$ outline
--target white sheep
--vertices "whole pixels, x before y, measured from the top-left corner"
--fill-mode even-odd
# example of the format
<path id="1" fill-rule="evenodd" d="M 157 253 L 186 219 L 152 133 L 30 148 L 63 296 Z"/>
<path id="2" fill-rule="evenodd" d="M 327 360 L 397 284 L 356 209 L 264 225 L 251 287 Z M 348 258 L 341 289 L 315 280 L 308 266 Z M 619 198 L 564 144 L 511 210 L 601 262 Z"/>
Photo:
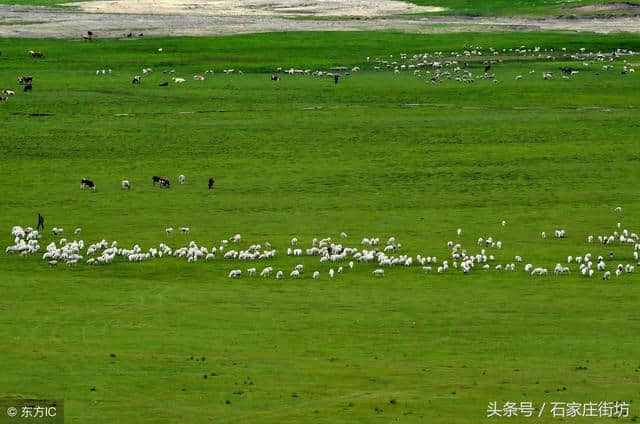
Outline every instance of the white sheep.
<path id="1" fill-rule="evenodd" d="M 165 231 L 167 235 L 171 235 L 173 232 L 173 228 L 171 227 L 169 227 L 165 229 Z"/>
<path id="2" fill-rule="evenodd" d="M 190 228 L 188 227 L 180 227 L 180 232 L 183 234 L 189 234 L 190 230 Z"/>
<path id="3" fill-rule="evenodd" d="M 179 182 L 181 185 L 184 184 L 185 180 L 185 176 L 181 174 L 178 178 Z"/>
<path id="4" fill-rule="evenodd" d="M 129 190 L 130 188 L 130 182 L 127 180 L 123 180 L 122 179 L 121 184 L 122 189 L 126 189 Z"/>
<path id="5" fill-rule="evenodd" d="M 384 269 L 377 269 L 372 272 L 372 274 L 376 277 L 380 277 L 384 276 Z"/>
<path id="6" fill-rule="evenodd" d="M 315 271 L 312 276 L 314 280 L 315 279 L 319 279 L 320 277 L 320 273 L 319 271 Z"/>
<path id="7" fill-rule="evenodd" d="M 229 278 L 240 278 L 242 271 L 238 269 L 239 270 L 231 270 L 229 274 Z"/>
<path id="8" fill-rule="evenodd" d="M 248 268 L 247 271 L 248 275 L 251 276 L 255 276 L 256 274 L 256 268 Z"/>

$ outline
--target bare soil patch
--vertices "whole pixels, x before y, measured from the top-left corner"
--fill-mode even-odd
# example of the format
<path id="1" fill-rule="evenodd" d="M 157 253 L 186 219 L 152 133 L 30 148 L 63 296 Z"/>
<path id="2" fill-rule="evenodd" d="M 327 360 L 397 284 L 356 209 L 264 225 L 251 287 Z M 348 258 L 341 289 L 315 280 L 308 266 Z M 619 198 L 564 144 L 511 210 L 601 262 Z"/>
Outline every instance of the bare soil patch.
<path id="1" fill-rule="evenodd" d="M 596 3 L 587 5 L 571 7 L 569 10 L 576 12 L 592 13 L 597 12 L 614 12 L 629 11 L 631 12 L 636 11 L 640 12 L 640 3 L 626 2 L 609 2 L 607 3 Z"/>

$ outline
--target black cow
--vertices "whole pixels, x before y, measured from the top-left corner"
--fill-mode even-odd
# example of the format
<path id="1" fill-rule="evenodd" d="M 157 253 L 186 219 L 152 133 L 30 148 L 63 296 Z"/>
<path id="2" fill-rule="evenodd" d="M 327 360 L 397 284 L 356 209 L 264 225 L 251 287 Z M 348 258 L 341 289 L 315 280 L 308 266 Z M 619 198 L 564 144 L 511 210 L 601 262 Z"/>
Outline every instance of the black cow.
<path id="1" fill-rule="evenodd" d="M 214 185 L 214 179 L 215 178 L 211 177 L 208 180 L 208 189 L 212 189 Z"/>
<path id="2" fill-rule="evenodd" d="M 138 74 L 137 76 L 134 76 L 132 82 L 134 84 L 140 84 L 141 80 L 141 78 Z"/>
<path id="3" fill-rule="evenodd" d="M 157 183 L 159 183 L 161 187 L 171 188 L 170 187 L 170 183 L 168 179 L 164 177 L 157 176 L 153 176 L 152 178 L 152 182 L 154 186 Z"/>
<path id="4" fill-rule="evenodd" d="M 95 190 L 95 185 L 93 181 L 88 179 L 82 178 L 81 181 L 81 188 L 83 189 L 86 187 L 92 190 Z"/>

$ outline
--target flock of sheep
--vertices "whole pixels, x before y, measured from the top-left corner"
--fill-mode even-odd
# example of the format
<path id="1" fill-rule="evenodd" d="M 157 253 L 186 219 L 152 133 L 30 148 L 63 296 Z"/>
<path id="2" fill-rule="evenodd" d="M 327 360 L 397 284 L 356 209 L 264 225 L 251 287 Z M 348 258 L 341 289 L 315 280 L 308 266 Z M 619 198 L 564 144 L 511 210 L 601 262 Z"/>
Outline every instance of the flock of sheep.
<path id="1" fill-rule="evenodd" d="M 541 75 L 544 80 L 552 80 L 557 73 L 564 79 L 569 79 L 583 70 L 592 69 L 597 74 L 618 69 L 615 63 L 620 63 L 619 70 L 622 75 L 635 73 L 634 64 L 627 59 L 638 53 L 631 50 L 619 48 L 611 52 L 591 51 L 581 48 L 575 52 L 569 52 L 566 47 L 560 49 L 522 46 L 515 48 L 485 48 L 481 46 L 468 46 L 464 50 L 447 52 L 438 51 L 430 53 L 426 52 L 409 55 L 405 53 L 375 57 L 366 57 L 366 61 L 373 71 L 389 70 L 396 74 L 408 71 L 430 83 L 438 83 L 447 80 L 454 80 L 461 83 L 472 83 L 478 80 L 485 80 L 497 83 L 501 82 L 492 71 L 494 65 L 501 63 L 505 59 L 518 58 L 552 62 L 556 61 L 576 63 L 575 67 L 564 66 L 556 69 L 542 71 Z M 341 76 L 357 72 L 362 69 L 358 66 L 352 67 L 336 67 L 328 71 L 278 67 L 271 79 L 275 81 L 281 80 L 278 74 L 299 75 L 310 75 L 318 77 L 330 77 L 336 79 Z M 186 82 L 186 78 L 175 76 L 176 70 L 163 70 L 170 79 L 159 83 L 162 87 L 168 86 L 170 81 L 174 84 L 182 84 Z M 140 74 L 134 76 L 132 80 L 133 84 L 141 84 L 144 77 L 149 76 L 154 72 L 152 68 L 145 67 Z M 193 75 L 193 81 L 204 81 L 207 75 L 213 75 L 215 70 L 209 69 L 201 73 Z M 11 96 L 15 95 L 15 90 L 5 89 L 0 97 L 0 102 L 5 101 Z M 94 73 L 98 76 L 112 76 L 112 69 L 97 69 Z M 537 72 L 532 68 L 527 74 L 515 75 L 515 80 L 521 80 Z M 244 73 L 236 69 L 223 69 L 223 74 Z M 30 56 L 40 58 L 45 57 L 41 52 L 28 51 Z M 475 71 L 472 63 L 480 63 L 482 71 Z"/>
<path id="2" fill-rule="evenodd" d="M 523 46 L 516 48 L 503 49 L 485 48 L 478 46 L 470 46 L 462 51 L 424 53 L 409 55 L 402 53 L 396 56 L 366 58 L 368 62 L 373 62 L 375 71 L 389 70 L 396 74 L 406 71 L 410 71 L 418 77 L 426 77 L 427 82 L 435 83 L 453 79 L 458 82 L 467 83 L 472 83 L 478 80 L 488 80 L 496 83 L 500 82 L 491 71 L 494 64 L 502 63 L 503 57 L 511 59 L 512 56 L 523 58 L 531 58 L 541 61 L 561 61 L 565 62 L 574 61 L 580 64 L 575 68 L 565 66 L 558 69 L 562 75 L 563 80 L 579 73 L 581 69 L 595 68 L 595 72 L 614 70 L 614 61 L 622 59 L 621 74 L 635 73 L 634 65 L 625 58 L 638 53 L 627 49 L 618 49 L 610 53 L 596 52 L 590 52 L 581 47 L 576 53 L 569 53 L 566 48 L 561 48 L 559 52 L 552 48 L 531 47 Z M 483 72 L 475 73 L 469 64 L 478 61 L 483 64 Z M 551 71 L 543 71 L 541 77 L 545 80 L 553 79 L 555 73 Z M 519 80 L 523 79 L 524 75 L 517 75 L 514 79 Z M 529 75 L 535 74 L 535 70 L 530 70 Z"/>
<path id="3" fill-rule="evenodd" d="M 532 276 L 543 276 L 551 273 L 548 268 L 524 261 L 522 255 L 516 255 L 513 260 L 497 259 L 503 248 L 503 243 L 492 236 L 478 238 L 474 246 L 466 246 L 453 240 L 447 242 L 447 251 L 442 260 L 435 255 L 407 254 L 395 237 L 389 237 L 384 244 L 379 237 L 365 237 L 359 243 L 347 245 L 348 235 L 342 232 L 336 242 L 330 237 L 320 239 L 314 238 L 304 248 L 297 237 L 292 238 L 286 250 L 286 256 L 294 258 L 317 258 L 319 266 L 329 266 L 327 273 L 330 279 L 356 268 L 370 267 L 371 276 L 384 277 L 385 269 L 391 267 L 413 268 L 420 267 L 424 273 L 444 274 L 458 271 L 467 274 L 480 271 L 513 272 L 522 271 Z M 188 263 L 221 259 L 230 263 L 255 262 L 266 263 L 260 272 L 254 265 L 243 269 L 239 267 L 230 271 L 227 277 L 235 279 L 245 276 L 260 276 L 265 278 L 274 275 L 276 279 L 290 278 L 295 279 L 303 278 L 306 274 L 304 264 L 298 264 L 290 270 L 276 269 L 270 262 L 276 261 L 280 254 L 271 243 L 254 244 L 241 248 L 242 235 L 236 234 L 210 247 L 199 245 L 193 241 L 183 246 L 172 248 L 167 242 L 144 250 L 137 244 L 129 248 L 119 246 L 118 241 L 108 242 L 104 240 L 87 245 L 83 240 L 70 240 L 64 238 L 64 228 L 52 228 L 51 235 L 56 238 L 47 244 L 41 257 L 53 268 L 61 262 L 71 266 L 83 262 L 89 265 L 108 265 L 119 259 L 130 262 L 141 262 L 169 257 L 185 259 Z M 613 250 L 600 256 L 589 252 L 578 252 L 557 263 L 552 271 L 556 276 L 577 272 L 586 277 L 593 277 L 597 273 L 606 281 L 614 274 L 618 277 L 634 273 L 635 264 L 639 264 L 640 242 L 638 235 L 624 228 L 618 222 L 616 230 L 608 234 L 590 235 L 586 237 L 587 244 L 597 244 L 604 248 L 615 246 L 628 246 L 633 263 L 610 263 L 615 260 Z M 5 253 L 26 256 L 41 253 L 40 241 L 44 235 L 36 229 L 16 226 L 10 231 L 15 243 L 5 249 Z M 553 234 L 555 239 L 565 239 L 567 235 L 565 229 L 556 229 Z M 311 278 L 320 279 L 322 274 L 319 270 L 312 270 Z M 189 227 L 180 227 L 180 234 L 185 235 L 190 233 Z M 173 235 L 173 227 L 165 229 L 168 238 Z M 76 228 L 73 232 L 74 236 L 80 235 L 82 229 Z M 460 227 L 455 233 L 458 239 L 463 235 Z M 541 232 L 541 238 L 546 238 L 546 232 Z M 506 221 L 502 221 L 502 226 L 507 226 Z"/>

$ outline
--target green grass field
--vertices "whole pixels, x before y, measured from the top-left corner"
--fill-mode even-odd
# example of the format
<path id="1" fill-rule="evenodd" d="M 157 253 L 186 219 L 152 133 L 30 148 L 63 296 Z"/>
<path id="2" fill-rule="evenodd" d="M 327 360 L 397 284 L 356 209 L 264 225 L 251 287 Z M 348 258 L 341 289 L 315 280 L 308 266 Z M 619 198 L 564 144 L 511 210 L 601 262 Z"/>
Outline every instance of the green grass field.
<path id="1" fill-rule="evenodd" d="M 296 235 L 305 248 L 313 239 L 348 233 L 347 245 L 358 246 L 364 236 L 397 237 L 407 254 L 448 257 L 447 240 L 454 240 L 476 254 L 476 238 L 491 236 L 504 242 L 503 250 L 492 249 L 498 263 L 512 262 L 516 254 L 533 264 L 550 268 L 570 255 L 617 255 L 607 264 L 633 263 L 631 247 L 589 245 L 585 236 L 613 233 L 617 222 L 636 233 L 640 224 L 638 193 L 640 73 L 621 75 L 622 59 L 609 71 L 560 57 L 555 61 L 507 56 L 491 70 L 501 82 L 430 84 L 410 73 L 375 72 L 365 58 L 439 51 L 462 51 L 466 46 L 568 48 L 608 52 L 616 48 L 640 49 L 640 36 L 543 33 L 420 35 L 380 33 L 290 33 L 230 37 L 76 41 L 0 40 L 0 87 L 18 90 L 17 75 L 34 75 L 34 93 L 19 93 L 0 104 L 0 332 L 5 340 L 0 355 L 0 397 L 65 399 L 66 423 L 403 423 L 558 422 L 558 417 L 485 419 L 488 402 L 625 401 L 631 404 L 630 416 L 615 422 L 633 422 L 640 413 L 640 317 L 637 273 L 609 280 L 581 277 L 573 264 L 571 276 L 535 278 L 522 271 L 424 274 L 420 266 L 387 269 L 385 278 L 372 278 L 373 265 L 361 264 L 330 281 L 318 258 L 284 256 L 289 240 Z M 270 240 L 280 253 L 276 260 L 263 263 L 222 260 L 193 263 L 171 257 L 133 264 L 120 259 L 108 266 L 48 267 L 39 254 L 24 258 L 4 254 L 12 225 L 35 226 L 37 212 L 42 212 L 49 227 L 64 227 L 68 239 L 77 226 L 85 243 L 116 240 L 125 248 L 138 243 L 145 249 L 165 242 L 176 248 L 194 240 L 209 247 L 238 232 L 243 236 L 241 247 Z M 227 279 L 229 269 L 271 265 L 288 273 L 299 262 L 306 266 L 303 280 Z M 268 77 L 279 66 L 317 69 L 360 66 L 362 71 L 339 80 L 289 75 L 274 83 Z M 151 175 L 168 175 L 175 186 L 165 191 L 151 185 Z M 187 82 L 159 88 L 170 68 Z M 79 190 L 79 178 L 90 177 L 98 184 L 95 193 Z M 567 229 L 566 240 L 540 239 L 541 230 L 551 235 L 556 228 Z M 144 66 L 155 70 L 137 87 L 130 81 Z M 164 234 L 167 226 L 190 226 L 190 236 Z M 579 67 L 581 72 L 567 80 L 560 79 L 560 66 Z M 468 62 L 474 73 L 481 74 L 485 57 Z M 216 74 L 199 83 L 191 77 L 213 68 Z M 44 51 L 42 61 L 26 57 L 29 49 Z M 609 418 L 577 418 L 577 422 L 611 422 Z M 95 69 L 112 68 L 112 76 L 95 76 Z M 215 191 L 205 188 L 210 174 L 217 178 Z M 244 74 L 223 75 L 226 68 L 243 69 Z M 133 183 L 129 192 L 120 189 L 122 178 Z M 555 79 L 543 81 L 542 71 L 554 71 Z M 322 271 L 320 281 L 310 279 L 312 270 Z M 186 185 L 177 185 L 178 174 L 186 175 Z M 55 238 L 46 232 L 42 248 Z M 624 58 L 637 65 L 639 56 Z"/>

